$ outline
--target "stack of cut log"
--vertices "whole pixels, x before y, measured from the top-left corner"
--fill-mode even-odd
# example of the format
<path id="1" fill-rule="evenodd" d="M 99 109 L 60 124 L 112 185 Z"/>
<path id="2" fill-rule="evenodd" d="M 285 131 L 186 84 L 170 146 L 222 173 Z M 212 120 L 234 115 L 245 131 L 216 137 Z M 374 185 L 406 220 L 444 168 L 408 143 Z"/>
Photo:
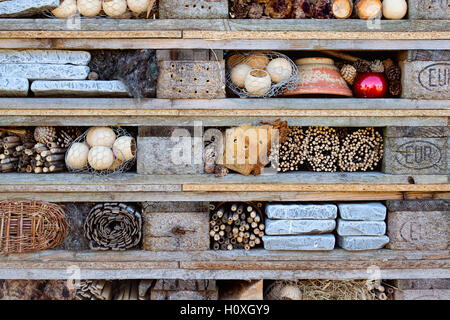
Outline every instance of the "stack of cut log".
<path id="1" fill-rule="evenodd" d="M 218 206 L 212 213 L 210 220 L 210 235 L 212 239 L 212 248 L 215 250 L 224 250 L 243 249 L 248 250 L 261 244 L 261 240 L 264 234 L 265 225 L 263 219 L 260 209 L 263 205 L 260 203 L 255 204 L 251 203 L 226 203 Z"/>

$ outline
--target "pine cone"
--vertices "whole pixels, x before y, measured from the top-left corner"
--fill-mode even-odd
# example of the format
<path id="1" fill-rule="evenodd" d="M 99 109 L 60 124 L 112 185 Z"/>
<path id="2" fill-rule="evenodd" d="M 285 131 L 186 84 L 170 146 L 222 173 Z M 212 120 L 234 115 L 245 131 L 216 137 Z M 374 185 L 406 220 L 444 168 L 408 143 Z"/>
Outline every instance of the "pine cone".
<path id="1" fill-rule="evenodd" d="M 250 7 L 250 9 L 248 13 L 248 18 L 253 19 L 258 19 L 262 18 L 264 11 L 264 9 L 262 5 L 257 3 L 253 3 Z"/>
<path id="2" fill-rule="evenodd" d="M 351 65 L 345 65 L 341 68 L 340 72 L 342 77 L 349 85 L 353 85 L 357 72 L 356 68 Z"/>
<path id="3" fill-rule="evenodd" d="M 390 81 L 389 86 L 389 91 L 392 96 L 400 96 L 402 91 L 401 81 Z"/>
<path id="4" fill-rule="evenodd" d="M 312 12 L 313 7 L 312 6 L 309 1 L 310 0 L 294 0 L 293 6 L 293 10 L 291 16 L 291 18 L 296 19 L 300 19 L 311 18 L 313 13 Z"/>
<path id="5" fill-rule="evenodd" d="M 368 63 L 365 61 L 361 60 L 357 60 L 357 61 L 353 63 L 353 65 L 357 72 L 360 73 L 370 72 L 370 68 Z"/>
<path id="6" fill-rule="evenodd" d="M 45 144 L 49 143 L 54 141 L 57 136 L 56 128 L 52 127 L 36 127 L 34 131 L 34 137 L 37 142 Z"/>
<path id="7" fill-rule="evenodd" d="M 266 4 L 265 13 L 266 15 L 272 18 L 276 19 L 280 19 L 287 18 L 290 16 L 292 9 L 292 0 L 271 0 Z"/>
<path id="8" fill-rule="evenodd" d="M 384 66 L 382 61 L 380 60 L 375 60 L 370 64 L 370 68 L 372 72 L 381 73 L 385 72 L 384 71 Z"/>
<path id="9" fill-rule="evenodd" d="M 386 69 L 385 72 L 388 79 L 388 80 L 393 81 L 400 81 L 401 77 L 401 71 L 400 67 L 396 65 L 393 65 Z"/>
<path id="10" fill-rule="evenodd" d="M 390 59 L 386 59 L 383 61 L 384 69 L 386 70 L 393 65 L 394 65 L 394 64 L 393 60 L 389 58 Z"/>
<path id="11" fill-rule="evenodd" d="M 232 5 L 230 10 L 230 14 L 232 18 L 240 19 L 244 19 L 247 18 L 249 11 L 250 7 L 245 0 L 234 0 L 233 5 Z"/>
<path id="12" fill-rule="evenodd" d="M 332 4 L 331 0 L 318 0 L 314 6 L 313 15 L 314 18 L 319 19 L 330 19 L 334 18 L 333 12 L 332 9 Z"/>

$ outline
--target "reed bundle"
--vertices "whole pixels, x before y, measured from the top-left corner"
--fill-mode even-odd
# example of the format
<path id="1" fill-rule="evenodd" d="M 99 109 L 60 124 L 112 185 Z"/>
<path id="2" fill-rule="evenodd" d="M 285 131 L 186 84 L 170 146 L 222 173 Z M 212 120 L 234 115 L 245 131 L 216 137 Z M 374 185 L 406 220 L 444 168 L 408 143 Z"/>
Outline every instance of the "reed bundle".
<path id="1" fill-rule="evenodd" d="M 212 248 L 215 250 L 224 250 L 243 249 L 248 250 L 261 244 L 261 240 L 264 234 L 265 225 L 263 221 L 264 217 L 261 211 L 262 203 L 253 204 L 255 203 L 236 202 L 238 203 L 226 203 L 220 204 L 217 208 L 213 210 L 210 219 L 210 236 L 212 239 Z"/>

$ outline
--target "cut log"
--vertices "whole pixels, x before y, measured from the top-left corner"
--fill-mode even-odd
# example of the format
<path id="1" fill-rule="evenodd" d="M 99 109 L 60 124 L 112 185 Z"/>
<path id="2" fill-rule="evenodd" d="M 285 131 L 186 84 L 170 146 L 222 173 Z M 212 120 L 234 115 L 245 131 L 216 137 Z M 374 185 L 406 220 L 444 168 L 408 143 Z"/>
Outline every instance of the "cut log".
<path id="1" fill-rule="evenodd" d="M 352 14 L 353 10 L 353 1 L 351 0 L 333 0 L 332 6 L 332 10 L 335 17 L 339 19 L 345 19 L 349 18 Z"/>

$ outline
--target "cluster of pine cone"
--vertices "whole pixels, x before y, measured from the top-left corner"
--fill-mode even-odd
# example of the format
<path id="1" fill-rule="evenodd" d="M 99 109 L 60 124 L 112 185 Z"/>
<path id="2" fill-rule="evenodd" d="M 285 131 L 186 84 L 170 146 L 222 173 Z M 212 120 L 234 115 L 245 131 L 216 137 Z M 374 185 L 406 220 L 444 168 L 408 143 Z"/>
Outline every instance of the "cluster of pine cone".
<path id="1" fill-rule="evenodd" d="M 391 59 L 387 59 L 383 61 L 379 60 L 368 61 L 364 60 L 358 60 L 351 64 L 338 63 L 337 65 L 340 70 L 341 75 L 346 82 L 351 86 L 352 86 L 356 77 L 358 73 L 375 72 L 380 73 L 384 73 L 388 81 L 389 87 L 389 92 L 392 97 L 400 96 L 402 90 L 401 81 L 401 68 Z"/>
<path id="2" fill-rule="evenodd" d="M 332 0 L 230 0 L 230 14 L 231 18 L 242 19 L 248 18 L 253 19 L 267 18 L 280 19 L 286 18 L 297 19 L 313 18 L 318 19 L 330 19 L 334 18 L 332 11 Z"/>

